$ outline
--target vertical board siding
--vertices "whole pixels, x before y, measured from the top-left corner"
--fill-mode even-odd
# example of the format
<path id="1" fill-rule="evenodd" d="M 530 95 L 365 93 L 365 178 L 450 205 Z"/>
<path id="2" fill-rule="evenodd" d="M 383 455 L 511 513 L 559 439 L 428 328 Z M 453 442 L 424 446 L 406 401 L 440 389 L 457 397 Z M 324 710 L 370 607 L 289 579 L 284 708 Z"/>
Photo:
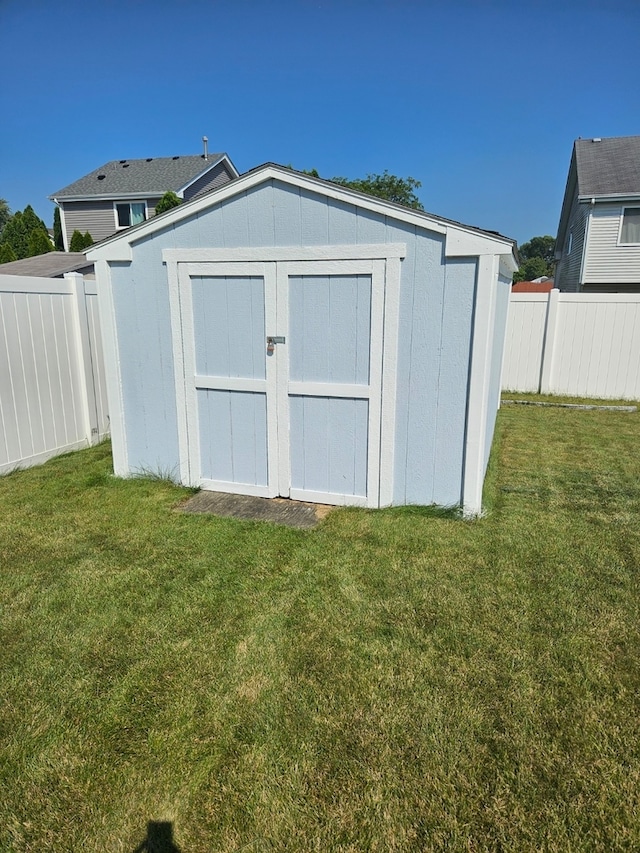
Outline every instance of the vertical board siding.
<path id="1" fill-rule="evenodd" d="M 0 275 L 0 473 L 40 462 L 56 454 L 89 444 L 108 431 L 104 389 L 104 365 L 94 306 L 86 311 L 92 319 L 86 328 L 89 352 L 84 354 L 78 334 L 75 297 L 72 285 L 62 280 Z M 83 387 L 85 380 L 94 383 L 100 390 L 100 413 L 86 410 L 88 395 Z M 85 377 L 83 360 L 85 356 L 92 369 L 92 376 Z M 97 298 L 82 292 L 82 297 L 88 305 Z"/>
<path id="2" fill-rule="evenodd" d="M 262 379 L 266 378 L 265 312 L 264 281 L 262 277 L 192 277 L 192 291 L 196 370 L 199 375 L 226 377 L 238 377 Z"/>
<path id="3" fill-rule="evenodd" d="M 369 371 L 371 315 L 371 277 L 366 275 L 354 276 L 294 276 L 290 277 L 289 305 L 290 379 L 296 381 L 348 383 L 369 385 Z"/>
<path id="4" fill-rule="evenodd" d="M 139 266 L 120 263 L 113 265 L 111 272 L 120 361 L 124 366 L 122 372 L 122 402 L 125 418 L 131 427 L 127 432 L 127 447 L 131 472 L 152 472 L 177 477 L 179 466 L 175 387 L 169 301 L 166 272 L 157 256 L 157 248 L 154 241 L 145 241 L 138 246 Z"/>
<path id="5" fill-rule="evenodd" d="M 266 486 L 268 482 L 266 394 L 232 391 L 199 389 L 197 393 L 200 422 L 200 454 L 201 474 L 204 479 L 239 484 L 248 484 Z"/>
<path id="6" fill-rule="evenodd" d="M 460 501 L 475 271 L 475 261 L 444 261 L 444 236 L 313 192 L 270 180 L 133 243 L 131 264 L 112 263 L 111 270 L 118 334 L 129 464 L 131 471 L 153 467 L 179 471 L 179 453 L 167 276 L 162 260 L 163 249 L 348 244 L 404 243 L 408 249 L 400 271 L 400 314 L 398 334 L 398 380 L 396 396 L 393 503 L 402 504 L 456 503 Z M 313 402 L 298 402 L 300 412 L 316 410 Z M 367 408 L 367 400 L 358 400 L 356 410 Z M 359 481 L 355 487 L 366 495 L 366 485 Z"/>
<path id="7" fill-rule="evenodd" d="M 540 390 L 541 364 L 550 359 L 551 367 L 549 393 L 598 398 L 640 399 L 640 294 L 558 294 L 557 328 L 553 341 L 546 334 L 547 294 L 512 294 L 510 300 L 507 341 L 504 359 L 503 391 L 536 392 Z"/>
<path id="8" fill-rule="evenodd" d="M 368 400 L 361 399 L 293 396 L 290 398 L 291 488 L 312 492 L 367 497 L 367 468 Z"/>

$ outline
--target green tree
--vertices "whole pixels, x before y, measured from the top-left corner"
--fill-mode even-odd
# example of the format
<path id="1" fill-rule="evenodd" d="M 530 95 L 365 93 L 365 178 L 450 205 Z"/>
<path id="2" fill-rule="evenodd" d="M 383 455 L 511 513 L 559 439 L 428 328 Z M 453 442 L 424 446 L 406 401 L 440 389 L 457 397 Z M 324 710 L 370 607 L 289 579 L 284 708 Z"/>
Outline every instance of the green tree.
<path id="1" fill-rule="evenodd" d="M 35 213 L 29 204 L 23 211 L 17 211 L 8 219 L 2 232 L 2 241 L 8 243 L 14 251 L 17 259 L 21 259 L 28 256 L 29 248 L 29 240 L 30 236 L 33 231 L 42 230 L 46 233 L 47 229 L 45 224 Z"/>
<path id="2" fill-rule="evenodd" d="M 549 276 L 548 266 L 542 258 L 534 257 L 523 262 L 513 278 L 514 282 L 523 281 L 531 281 L 537 278 L 545 276 Z"/>
<path id="3" fill-rule="evenodd" d="M 32 257 L 50 252 L 54 250 L 51 240 L 46 230 L 42 229 L 35 229 L 29 234 L 28 243 L 27 257 Z"/>
<path id="4" fill-rule="evenodd" d="M 328 179 L 333 183 L 409 207 L 418 210 L 425 209 L 414 191 L 422 186 L 421 182 L 411 177 L 401 178 L 391 174 L 386 169 L 383 174 L 369 174 L 364 178 L 350 179 L 338 176 Z M 317 178 L 321 177 L 316 169 L 302 170 L 302 173 Z"/>
<path id="5" fill-rule="evenodd" d="M 390 174 L 386 171 L 382 174 L 368 174 L 364 179 L 349 179 L 341 177 L 335 177 L 331 179 L 332 182 L 370 195 L 384 199 L 418 210 L 425 210 L 414 190 L 421 188 L 421 182 L 411 177 L 401 178 Z"/>
<path id="6" fill-rule="evenodd" d="M 168 191 L 161 198 L 155 208 L 155 215 L 161 214 L 181 204 L 182 200 L 178 197 L 176 193 L 172 191 Z"/>
<path id="7" fill-rule="evenodd" d="M 10 217 L 11 213 L 8 204 L 5 199 L 0 198 L 0 237 L 2 234 L 2 232 L 6 223 Z"/>
<path id="8" fill-rule="evenodd" d="M 53 227 L 54 243 L 56 251 L 64 251 L 64 241 L 61 220 L 60 209 L 57 205 L 54 210 Z"/>
<path id="9" fill-rule="evenodd" d="M 549 235 L 530 238 L 531 240 L 521 245 L 518 250 L 521 260 L 525 261 L 534 258 L 542 258 L 550 268 L 554 264 L 555 238 Z"/>
<path id="10" fill-rule="evenodd" d="M 71 238 L 69 252 L 84 252 L 84 250 L 93 244 L 93 240 L 88 231 L 83 235 L 77 228 L 73 233 Z"/>
<path id="11" fill-rule="evenodd" d="M 11 246 L 8 243 L 4 242 L 0 244 L 0 264 L 8 263 L 17 260 L 17 257 Z"/>
<path id="12" fill-rule="evenodd" d="M 554 272 L 555 238 L 547 235 L 530 238 L 531 240 L 522 244 L 517 250 L 522 264 L 513 277 L 513 282 L 524 281 L 529 281 L 543 276 L 552 277 Z"/>

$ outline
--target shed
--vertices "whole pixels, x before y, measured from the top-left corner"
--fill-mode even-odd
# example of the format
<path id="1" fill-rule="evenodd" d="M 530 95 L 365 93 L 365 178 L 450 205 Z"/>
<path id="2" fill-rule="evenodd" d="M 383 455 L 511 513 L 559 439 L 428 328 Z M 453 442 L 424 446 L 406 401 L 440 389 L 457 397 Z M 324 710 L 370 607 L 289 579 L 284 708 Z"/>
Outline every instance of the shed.
<path id="1" fill-rule="evenodd" d="M 115 474 L 161 472 L 187 485 L 233 493 L 372 507 L 413 504 L 462 505 L 467 515 L 481 512 L 482 489 L 499 401 L 501 368 L 511 277 L 517 267 L 512 239 L 381 200 L 269 163 L 251 171 L 219 188 L 91 248 L 86 255 L 95 265 L 104 338 Z"/>

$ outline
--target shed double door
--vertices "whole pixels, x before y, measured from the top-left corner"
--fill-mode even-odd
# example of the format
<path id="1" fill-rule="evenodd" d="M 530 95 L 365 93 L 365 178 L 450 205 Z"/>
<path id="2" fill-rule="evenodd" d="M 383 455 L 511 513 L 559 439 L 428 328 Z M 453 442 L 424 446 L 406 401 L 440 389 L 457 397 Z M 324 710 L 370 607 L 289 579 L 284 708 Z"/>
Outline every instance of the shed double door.
<path id="1" fill-rule="evenodd" d="M 311 261 L 182 264 L 179 285 L 182 322 L 189 482 L 205 489 L 268 497 L 281 496 L 307 501 L 370 506 L 379 506 L 379 486 L 385 260 L 379 260 Z"/>

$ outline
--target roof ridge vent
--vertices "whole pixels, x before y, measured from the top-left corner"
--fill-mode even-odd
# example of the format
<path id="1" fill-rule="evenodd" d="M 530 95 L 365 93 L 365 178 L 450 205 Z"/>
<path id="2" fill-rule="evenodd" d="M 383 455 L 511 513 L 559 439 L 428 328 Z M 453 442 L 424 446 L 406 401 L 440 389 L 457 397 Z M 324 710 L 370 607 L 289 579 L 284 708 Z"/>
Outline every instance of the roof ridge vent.
<path id="1" fill-rule="evenodd" d="M 599 137 L 594 137 L 592 140 L 593 143 L 601 142 L 603 140 Z"/>

